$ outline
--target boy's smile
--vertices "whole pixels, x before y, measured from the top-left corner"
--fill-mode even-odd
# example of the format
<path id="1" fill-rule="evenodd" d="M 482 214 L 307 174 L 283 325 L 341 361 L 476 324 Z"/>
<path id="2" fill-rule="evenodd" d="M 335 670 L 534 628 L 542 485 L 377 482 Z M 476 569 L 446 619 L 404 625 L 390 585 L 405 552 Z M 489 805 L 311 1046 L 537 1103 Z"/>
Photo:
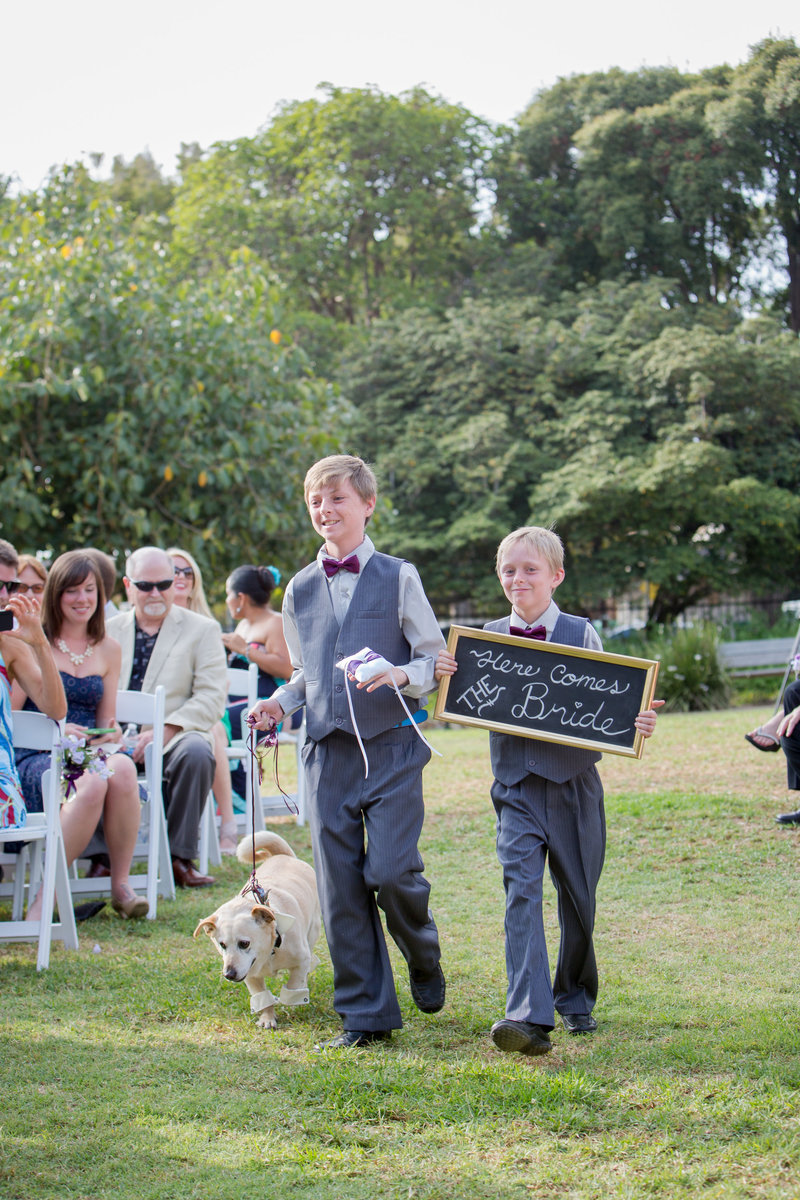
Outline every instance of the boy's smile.
<path id="1" fill-rule="evenodd" d="M 562 567 L 556 570 L 528 543 L 522 540 L 510 547 L 505 554 L 498 568 L 498 575 L 505 594 L 517 614 L 529 625 L 538 621 L 551 602 L 553 590 L 562 582 L 565 573 Z"/>
<path id="2" fill-rule="evenodd" d="M 366 521 L 375 509 L 376 497 L 365 500 L 357 493 L 350 480 L 343 480 L 309 493 L 307 502 L 309 513 L 314 529 L 325 541 L 328 552 L 334 556 L 341 559 L 353 552 L 364 540 Z"/>

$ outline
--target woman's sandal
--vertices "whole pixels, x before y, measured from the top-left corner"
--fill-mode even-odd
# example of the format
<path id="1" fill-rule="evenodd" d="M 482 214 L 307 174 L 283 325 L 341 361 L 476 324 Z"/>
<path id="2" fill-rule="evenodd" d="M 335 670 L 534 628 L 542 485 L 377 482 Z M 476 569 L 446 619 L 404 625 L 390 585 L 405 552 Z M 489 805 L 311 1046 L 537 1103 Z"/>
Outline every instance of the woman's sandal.
<path id="1" fill-rule="evenodd" d="M 139 896 L 132 892 L 130 898 L 123 900 L 112 896 L 111 901 L 112 908 L 121 916 L 133 919 L 146 917 L 149 911 L 149 906 L 147 901 L 144 897 Z"/>
<path id="2" fill-rule="evenodd" d="M 764 752 L 777 752 L 780 748 L 780 740 L 772 735 L 764 731 L 761 726 L 751 733 L 746 733 L 744 736 L 747 741 L 757 749 Z M 768 740 L 771 744 L 765 746 L 760 744 L 756 739 L 760 738 Z"/>

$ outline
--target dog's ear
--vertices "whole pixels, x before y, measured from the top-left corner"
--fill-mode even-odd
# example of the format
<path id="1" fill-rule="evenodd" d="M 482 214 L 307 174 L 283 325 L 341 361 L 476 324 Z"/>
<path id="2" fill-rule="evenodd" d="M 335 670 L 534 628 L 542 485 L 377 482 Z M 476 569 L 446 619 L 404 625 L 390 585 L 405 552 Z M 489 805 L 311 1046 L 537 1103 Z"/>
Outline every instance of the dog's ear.
<path id="1" fill-rule="evenodd" d="M 275 910 L 275 918 L 277 929 L 281 935 L 285 935 L 294 925 L 296 921 L 295 917 L 289 914 L 281 913 Z"/>
<path id="2" fill-rule="evenodd" d="M 196 938 L 202 929 L 211 938 L 215 932 L 218 924 L 216 914 L 212 914 L 199 922 L 192 936 Z"/>
<path id="3" fill-rule="evenodd" d="M 256 904 L 251 908 L 251 915 L 255 920 L 265 924 L 268 924 L 275 921 L 275 916 L 272 910 L 267 906 Z"/>

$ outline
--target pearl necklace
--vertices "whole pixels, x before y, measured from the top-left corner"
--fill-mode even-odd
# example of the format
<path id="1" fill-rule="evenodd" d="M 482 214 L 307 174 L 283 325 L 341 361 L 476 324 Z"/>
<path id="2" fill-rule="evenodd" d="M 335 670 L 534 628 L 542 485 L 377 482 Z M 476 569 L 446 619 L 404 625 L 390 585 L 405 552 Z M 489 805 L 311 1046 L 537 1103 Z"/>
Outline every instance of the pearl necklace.
<path id="1" fill-rule="evenodd" d="M 56 638 L 56 644 L 59 650 L 70 658 L 71 662 L 75 665 L 80 665 L 93 654 L 93 647 L 88 641 L 85 651 L 81 654 L 75 654 L 69 648 L 63 638 Z"/>

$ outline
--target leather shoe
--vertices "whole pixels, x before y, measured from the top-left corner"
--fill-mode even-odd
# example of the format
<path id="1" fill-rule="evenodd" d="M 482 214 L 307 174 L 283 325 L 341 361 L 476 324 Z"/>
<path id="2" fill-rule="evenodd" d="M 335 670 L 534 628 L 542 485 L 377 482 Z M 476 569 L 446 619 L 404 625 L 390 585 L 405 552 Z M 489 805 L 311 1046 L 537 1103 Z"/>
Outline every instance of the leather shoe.
<path id="1" fill-rule="evenodd" d="M 132 919 L 146 917 L 149 912 L 149 905 L 147 901 L 144 897 L 134 894 L 127 899 L 121 899 L 112 897 L 111 904 L 113 909 L 121 916 Z"/>
<path id="2" fill-rule="evenodd" d="M 179 858 L 172 858 L 172 865 L 174 878 L 176 885 L 183 888 L 188 887 L 203 887 L 212 885 L 216 882 L 214 877 L 203 875 L 198 872 L 190 861 Z"/>
<path id="3" fill-rule="evenodd" d="M 379 1030 L 360 1031 L 354 1030 L 344 1030 L 341 1034 L 329 1041 L 316 1046 L 316 1050 L 345 1049 L 360 1047 L 378 1042 L 388 1042 L 391 1038 L 391 1031 Z"/>
<path id="4" fill-rule="evenodd" d="M 491 1039 L 500 1051 L 517 1052 L 525 1055 L 536 1056 L 546 1054 L 553 1048 L 546 1029 L 539 1025 L 527 1022 L 511 1020 L 506 1018 L 495 1023 L 491 1030 Z"/>
<path id="5" fill-rule="evenodd" d="M 424 1013 L 436 1013 L 443 1008 L 445 1001 L 446 982 L 440 965 L 438 963 L 433 971 L 427 972 L 413 968 L 409 968 L 409 981 L 412 997 L 417 1007 Z"/>
<path id="6" fill-rule="evenodd" d="M 574 1035 L 594 1032 L 597 1028 L 597 1021 L 590 1013 L 560 1013 L 561 1019 L 567 1032 Z"/>
<path id="7" fill-rule="evenodd" d="M 775 819 L 777 824 L 787 825 L 800 824 L 800 811 L 797 811 L 778 815 Z"/>
<path id="8" fill-rule="evenodd" d="M 87 871 L 85 877 L 90 879 L 103 878 L 107 878 L 111 876 L 110 868 L 100 861 L 93 860 L 91 866 Z"/>

